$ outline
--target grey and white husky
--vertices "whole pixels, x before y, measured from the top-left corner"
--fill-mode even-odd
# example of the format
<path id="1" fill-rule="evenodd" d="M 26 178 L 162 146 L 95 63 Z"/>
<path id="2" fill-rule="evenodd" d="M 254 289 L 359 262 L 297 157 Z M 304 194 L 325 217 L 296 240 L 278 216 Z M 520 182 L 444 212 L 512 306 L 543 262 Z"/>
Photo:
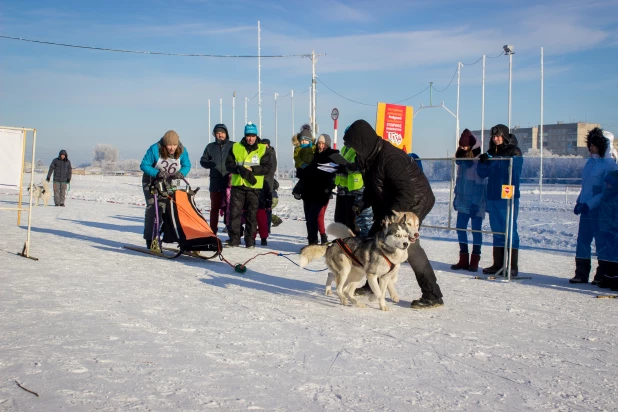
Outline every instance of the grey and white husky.
<path id="1" fill-rule="evenodd" d="M 407 248 L 419 238 L 418 229 L 418 219 L 414 214 L 415 222 L 408 222 L 409 214 L 405 213 L 382 220 L 382 230 L 373 238 L 364 239 L 355 237 L 351 230 L 341 223 L 334 223 L 328 226 L 327 232 L 341 239 L 340 243 L 336 241 L 329 245 L 310 245 L 302 248 L 300 252 L 300 266 L 303 267 L 313 260 L 325 256 L 326 264 L 330 270 L 326 284 L 326 295 L 330 294 L 332 281 L 336 282 L 338 295 L 343 305 L 347 305 L 349 301 L 358 307 L 366 307 L 354 298 L 354 292 L 358 283 L 366 277 L 369 284 L 379 303 L 380 309 L 384 311 L 389 310 L 385 301 L 387 287 L 392 298 L 395 294 L 393 281 L 397 276 L 401 263 L 407 260 L 408 256 Z M 415 232 L 411 227 L 416 227 Z"/>

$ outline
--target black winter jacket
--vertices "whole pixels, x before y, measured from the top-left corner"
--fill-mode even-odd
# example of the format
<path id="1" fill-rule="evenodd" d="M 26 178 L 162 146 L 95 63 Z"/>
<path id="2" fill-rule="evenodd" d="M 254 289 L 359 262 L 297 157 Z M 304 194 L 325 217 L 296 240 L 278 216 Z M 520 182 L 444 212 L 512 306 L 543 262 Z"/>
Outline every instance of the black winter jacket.
<path id="1" fill-rule="evenodd" d="M 490 147 L 487 153 L 493 158 L 513 158 L 513 166 L 511 183 L 515 189 L 514 198 L 520 198 L 520 178 L 523 166 L 523 159 L 521 149 L 517 146 L 518 142 L 516 136 L 511 134 L 503 137 L 503 144 L 496 146 L 493 142 L 493 138 L 490 142 Z M 509 168 L 510 162 L 503 160 L 496 160 L 492 161 L 486 161 L 477 165 L 477 173 L 480 177 L 484 178 L 488 177 L 487 192 L 487 198 L 493 200 L 502 200 L 502 185 L 507 185 L 509 182 Z"/>
<path id="2" fill-rule="evenodd" d="M 210 180 L 209 191 L 214 192 L 219 192 L 224 190 L 228 187 L 229 173 L 226 169 L 226 161 L 234 143 L 229 140 L 229 135 L 227 135 L 227 128 L 226 131 L 226 139 L 222 142 L 218 140 L 207 145 L 201 158 L 200 161 L 201 166 L 210 170 Z"/>
<path id="3" fill-rule="evenodd" d="M 49 181 L 53 172 L 53 182 L 67 182 L 71 180 L 72 174 L 72 168 L 70 160 L 68 158 L 66 150 L 61 150 L 58 157 L 54 159 L 51 164 L 46 179 Z M 65 155 L 65 159 L 63 161 L 59 156 L 63 154 Z"/>
<path id="4" fill-rule="evenodd" d="M 277 168 L 277 159 L 275 150 L 271 147 L 268 147 L 266 153 L 270 158 L 271 168 L 269 173 L 265 177 L 265 181 L 264 188 L 271 192 L 274 190 L 275 173 Z"/>
<path id="5" fill-rule="evenodd" d="M 363 198 L 363 206 L 372 206 L 374 215 L 374 223 L 370 233 L 375 233 L 381 226 L 382 219 L 393 211 L 415 213 L 422 221 L 431 210 L 435 202 L 434 195 L 427 179 L 417 164 L 404 152 L 378 136 L 373 128 L 365 120 L 358 120 L 349 127 L 344 136 L 344 141 L 357 151 L 357 164 L 362 168 L 365 187 Z"/>
<path id="6" fill-rule="evenodd" d="M 252 171 L 250 172 L 255 176 L 267 176 L 273 169 L 273 164 L 274 150 L 267 149 L 265 153 L 260 160 L 260 166 L 252 166 Z M 228 173 L 238 173 L 238 167 L 236 159 L 232 150 L 230 150 L 226 160 L 226 169 Z M 257 149 L 257 145 L 262 141 L 258 136 L 254 145 L 249 145 L 244 137 L 238 144 L 242 144 L 249 153 Z M 260 189 L 255 189 L 242 186 L 241 189 L 248 190 L 262 190 Z M 266 177 L 265 182 L 266 184 Z"/>
<path id="7" fill-rule="evenodd" d="M 322 153 L 316 151 L 313 159 L 309 165 L 303 169 L 298 169 L 299 177 L 304 180 L 304 183 L 301 195 L 303 200 L 310 202 L 316 202 L 325 205 L 329 200 L 335 186 L 334 181 L 335 174 L 318 169 L 319 164 L 331 162 L 330 156 L 339 152 L 337 149 L 327 148 Z"/>

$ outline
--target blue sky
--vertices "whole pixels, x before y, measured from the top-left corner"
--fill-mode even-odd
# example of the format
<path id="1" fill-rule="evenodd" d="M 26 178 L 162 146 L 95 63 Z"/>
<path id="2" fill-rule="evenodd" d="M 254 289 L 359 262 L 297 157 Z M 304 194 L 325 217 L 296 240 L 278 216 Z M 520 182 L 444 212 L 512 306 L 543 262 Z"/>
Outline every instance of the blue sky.
<path id="1" fill-rule="evenodd" d="M 462 61 L 460 119 L 461 130 L 481 128 L 481 62 L 469 66 L 482 56 L 496 57 L 505 43 L 514 45 L 513 67 L 512 124 L 527 127 L 540 122 L 540 47 L 545 47 L 545 123 L 584 121 L 600 123 L 609 130 L 618 132 L 618 1 L 458 1 L 442 0 L 322 1 L 166 0 L 53 1 L 0 1 L 0 35 L 63 43 L 120 49 L 203 54 L 257 54 L 257 20 L 261 21 L 262 55 L 323 53 L 316 66 L 319 79 L 339 94 L 367 105 L 346 101 L 318 83 L 318 120 L 321 132 L 332 133 L 331 109 L 336 106 L 340 112 L 340 138 L 344 126 L 361 117 L 374 124 L 377 101 L 393 103 L 417 94 L 433 82 L 436 90 L 443 90 L 453 78 L 458 61 Z M 219 120 L 219 98 L 224 98 L 223 120 L 232 131 L 232 93 L 236 91 L 236 134 L 239 141 L 244 117 L 244 99 L 257 94 L 257 59 L 223 59 L 114 53 L 59 47 L 0 39 L 0 125 L 38 128 L 38 157 L 47 163 L 64 147 L 76 164 L 90 160 L 92 149 L 98 142 L 118 146 L 121 158 L 139 158 L 167 129 L 177 130 L 193 161 L 199 159 L 209 137 L 207 100 L 211 99 L 211 126 Z M 282 96 L 295 89 L 295 127 L 308 120 L 308 93 L 311 77 L 311 60 L 299 57 L 282 59 L 262 59 L 263 136 L 275 141 L 274 92 Z M 423 157 L 443 157 L 455 147 L 455 119 L 442 109 L 421 110 L 414 120 L 414 151 Z M 507 123 L 508 56 L 486 59 L 485 124 Z M 291 165 L 291 102 L 289 96 L 278 98 L 278 150 L 281 165 Z M 432 92 L 433 104 L 443 102 L 454 113 L 456 109 L 456 78 L 443 93 Z M 411 106 L 429 105 L 429 90 L 405 102 Z M 249 120 L 258 123 L 257 97 L 249 102 Z"/>

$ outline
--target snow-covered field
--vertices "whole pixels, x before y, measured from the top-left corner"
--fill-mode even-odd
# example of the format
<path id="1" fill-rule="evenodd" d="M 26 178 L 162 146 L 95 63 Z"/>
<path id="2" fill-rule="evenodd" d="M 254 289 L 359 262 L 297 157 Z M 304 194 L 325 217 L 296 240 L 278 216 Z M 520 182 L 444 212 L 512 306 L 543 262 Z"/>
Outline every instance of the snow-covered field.
<path id="1" fill-rule="evenodd" d="M 370 301 L 367 308 L 342 307 L 336 297 L 324 297 L 325 272 L 304 271 L 282 256 L 265 255 L 248 262 L 248 271 L 242 275 L 222 261 L 201 261 L 186 257 L 170 261 L 123 249 L 123 244 L 142 245 L 143 198 L 138 177 L 74 177 L 66 207 L 34 208 L 31 253 L 39 262 L 16 256 L 26 239 L 25 213 L 18 228 L 16 212 L 0 211 L 0 411 L 93 411 L 310 410 L 458 410 L 467 411 L 618 410 L 618 299 L 596 299 L 611 292 L 590 285 L 572 286 L 566 280 L 572 276 L 577 219 L 572 213 L 573 191 L 565 204 L 564 187 L 556 187 L 540 204 L 532 188 L 524 190 L 519 220 L 522 240 L 520 274 L 533 279 L 508 283 L 474 279 L 474 274 L 450 271 L 459 254 L 454 232 L 425 228 L 420 233 L 445 297 L 445 307 L 428 311 L 411 311 L 409 302 L 421 295 L 409 265 L 402 266 L 398 288 L 402 301 L 383 313 Z M 239 264 L 262 252 L 296 253 L 306 240 L 301 204 L 290 196 L 291 182 L 282 182 L 280 205 L 275 211 L 285 222 L 273 230 L 268 248 L 224 250 L 225 259 Z M 448 183 L 435 185 L 438 202 L 425 224 L 446 225 L 448 213 Z M 209 209 L 206 178 L 191 182 L 204 188 L 197 196 L 198 206 Z M 0 190 L 0 207 L 15 207 L 18 196 L 7 190 Z M 482 265 L 488 264 L 492 250 L 485 244 Z M 310 269 L 324 269 L 324 263 L 318 260 Z M 334 204 L 329 206 L 328 220 L 332 220 Z M 20 388 L 16 382 L 40 396 L 36 396 Z"/>

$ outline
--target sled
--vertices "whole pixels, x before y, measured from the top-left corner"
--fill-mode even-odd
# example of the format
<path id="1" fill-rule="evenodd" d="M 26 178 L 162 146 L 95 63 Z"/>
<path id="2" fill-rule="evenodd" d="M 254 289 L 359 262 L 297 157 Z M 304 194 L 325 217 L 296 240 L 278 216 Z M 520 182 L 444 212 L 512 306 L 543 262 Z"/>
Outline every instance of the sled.
<path id="1" fill-rule="evenodd" d="M 158 180 L 151 185 L 150 190 L 154 197 L 155 213 L 151 249 L 133 246 L 124 246 L 128 249 L 169 259 L 175 259 L 182 255 L 208 260 L 220 255 L 222 250 L 222 244 L 220 240 L 212 230 L 204 217 L 195 204 L 194 198 L 199 189 L 192 190 L 188 182 L 184 179 L 187 188 L 179 188 Z M 165 205 L 165 213 L 161 217 L 158 205 L 162 198 Z M 178 243 L 178 249 L 162 247 L 162 243 Z M 200 252 L 213 252 L 210 256 L 201 255 Z"/>

